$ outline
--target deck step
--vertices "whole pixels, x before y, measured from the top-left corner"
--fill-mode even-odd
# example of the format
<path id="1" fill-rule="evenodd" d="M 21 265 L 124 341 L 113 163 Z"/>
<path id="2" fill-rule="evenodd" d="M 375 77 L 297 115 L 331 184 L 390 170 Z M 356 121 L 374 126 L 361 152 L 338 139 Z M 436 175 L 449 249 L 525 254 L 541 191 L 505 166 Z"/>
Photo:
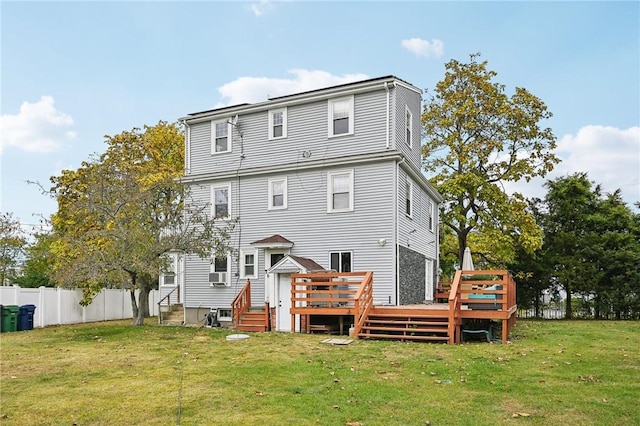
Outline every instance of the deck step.
<path id="1" fill-rule="evenodd" d="M 375 333 L 375 334 L 360 333 L 358 336 L 359 338 L 372 339 L 383 339 L 406 340 L 426 341 L 443 342 L 447 342 L 449 337 L 445 336 L 435 336 L 413 335 L 384 334 Z"/>
<path id="2" fill-rule="evenodd" d="M 260 332 L 264 332 L 266 331 L 266 327 L 262 324 L 258 325 L 259 324 L 246 324 L 242 323 L 235 326 L 236 331 Z"/>
<path id="3" fill-rule="evenodd" d="M 419 327 L 414 328 L 408 327 L 377 326 L 364 325 L 361 330 L 378 331 L 396 332 L 403 333 L 412 333 L 416 334 L 421 333 L 448 333 L 448 327 L 429 327 L 431 328 Z"/>

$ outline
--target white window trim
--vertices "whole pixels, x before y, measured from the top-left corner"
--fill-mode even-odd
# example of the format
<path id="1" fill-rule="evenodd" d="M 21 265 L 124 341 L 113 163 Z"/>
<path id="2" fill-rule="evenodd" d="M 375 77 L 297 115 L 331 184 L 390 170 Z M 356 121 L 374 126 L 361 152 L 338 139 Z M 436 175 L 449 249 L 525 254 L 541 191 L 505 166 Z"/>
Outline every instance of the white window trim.
<path id="1" fill-rule="evenodd" d="M 433 232 L 435 229 L 435 220 L 436 222 L 435 211 L 436 213 L 435 207 L 436 203 L 434 203 L 431 199 L 427 198 L 428 206 L 428 218 L 427 220 L 429 221 L 428 226 L 429 230 Z"/>
<path id="2" fill-rule="evenodd" d="M 354 123 L 355 119 L 354 112 L 354 95 L 338 98 L 328 100 L 328 138 L 338 137 L 352 135 L 354 134 Z M 349 127 L 347 133 L 335 134 L 333 132 L 333 104 L 337 102 L 345 101 L 349 101 Z"/>
<path id="3" fill-rule="evenodd" d="M 229 251 L 226 256 L 227 260 L 227 272 L 226 270 L 227 277 L 226 275 L 225 287 L 230 287 L 231 285 L 231 254 Z M 209 273 L 219 272 L 215 270 L 215 255 L 213 255 L 211 259 L 210 268 Z M 208 283 L 210 287 L 217 287 L 212 284 L 213 283 Z"/>
<path id="4" fill-rule="evenodd" d="M 220 120 L 216 121 L 211 121 L 211 154 L 214 155 L 229 153 L 232 151 L 232 137 L 233 127 L 230 122 L 230 120 Z M 215 146 L 216 148 L 215 140 L 216 142 L 216 125 L 222 123 L 227 123 L 227 151 L 216 151 Z"/>
<path id="5" fill-rule="evenodd" d="M 161 278 L 161 286 L 174 287 L 178 286 L 178 279 L 177 274 L 178 266 L 177 268 L 178 258 L 178 254 L 168 254 L 167 256 L 169 259 L 168 263 L 169 265 L 168 270 L 162 271 Z M 174 284 L 165 284 L 165 277 L 168 275 L 174 275 Z"/>
<path id="6" fill-rule="evenodd" d="M 349 253 L 350 255 L 350 264 L 351 272 L 355 271 L 354 270 L 353 264 L 354 258 L 353 251 L 351 250 L 337 250 L 335 251 L 330 251 L 329 254 L 329 259 L 328 264 L 329 262 L 329 267 L 331 267 L 331 258 L 332 254 L 336 253 L 340 255 L 340 258 L 343 253 Z M 342 271 L 337 271 L 340 272 Z"/>
<path id="7" fill-rule="evenodd" d="M 286 177 L 282 178 L 273 178 L 268 180 L 268 210 L 283 210 L 288 208 L 288 182 Z M 276 182 L 283 182 L 284 186 L 283 191 L 283 206 L 273 206 L 273 188 L 272 184 Z"/>
<path id="8" fill-rule="evenodd" d="M 240 279 L 258 279 L 258 254 L 257 250 L 240 250 Z M 250 275 L 245 274 L 246 259 L 246 255 L 254 255 L 254 273 Z"/>
<path id="9" fill-rule="evenodd" d="M 327 213 L 334 213 L 341 212 L 354 211 L 354 169 L 344 170 L 333 171 L 327 172 Z M 333 177 L 338 175 L 349 175 L 349 207 L 345 209 L 334 209 L 332 201 L 333 201 Z"/>
<path id="10" fill-rule="evenodd" d="M 287 107 L 276 109 L 268 110 L 268 140 L 274 140 L 287 138 Z M 282 126 L 283 127 L 282 136 L 274 136 L 273 128 L 274 126 L 273 118 L 273 114 L 278 112 L 282 112 L 283 117 L 283 121 Z"/>
<path id="11" fill-rule="evenodd" d="M 413 218 L 414 205 L 413 188 L 413 183 L 408 177 L 406 181 L 406 185 L 405 204 L 405 215 L 410 218 Z M 406 208 L 406 203 L 407 199 L 410 202 L 409 205 L 410 208 L 408 212 Z"/>
<path id="12" fill-rule="evenodd" d="M 210 193 L 211 207 L 211 217 L 215 219 L 222 220 L 227 220 L 231 217 L 232 213 L 232 198 L 231 187 L 230 183 L 225 185 L 212 185 Z M 218 189 L 227 189 L 228 193 L 228 198 L 227 202 L 228 206 L 227 211 L 227 216 L 218 218 L 216 218 L 215 213 L 215 191 Z"/>
<path id="13" fill-rule="evenodd" d="M 411 111 L 407 105 L 405 105 L 405 117 L 404 136 L 405 142 L 411 149 L 412 145 L 412 140 L 414 136 L 413 125 L 413 115 Z M 409 140 L 407 140 L 407 127 L 410 132 L 410 136 Z M 409 117 L 409 123 L 405 122 L 407 121 L 407 114 Z"/>

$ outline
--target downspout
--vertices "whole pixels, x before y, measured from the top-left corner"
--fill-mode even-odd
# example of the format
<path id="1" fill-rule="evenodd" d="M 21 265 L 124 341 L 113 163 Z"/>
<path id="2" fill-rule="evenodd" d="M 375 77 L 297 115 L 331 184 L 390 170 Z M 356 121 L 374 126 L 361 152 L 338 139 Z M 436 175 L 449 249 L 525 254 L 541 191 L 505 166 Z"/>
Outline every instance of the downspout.
<path id="1" fill-rule="evenodd" d="M 390 134 L 389 136 L 390 128 L 390 122 L 389 124 L 390 116 L 390 93 L 388 85 L 387 81 L 386 83 L 385 81 L 384 86 L 386 93 L 386 131 L 385 135 L 386 141 L 386 149 L 390 149 Z"/>

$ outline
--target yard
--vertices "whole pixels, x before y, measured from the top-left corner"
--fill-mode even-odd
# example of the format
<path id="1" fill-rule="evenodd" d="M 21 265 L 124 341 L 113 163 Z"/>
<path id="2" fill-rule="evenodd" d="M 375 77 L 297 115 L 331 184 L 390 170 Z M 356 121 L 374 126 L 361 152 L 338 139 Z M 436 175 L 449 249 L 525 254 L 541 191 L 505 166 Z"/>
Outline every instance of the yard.
<path id="1" fill-rule="evenodd" d="M 636 424 L 640 416 L 640 327 L 638 322 L 554 321 L 521 320 L 514 328 L 511 344 L 472 343 L 457 345 L 371 341 L 354 341 L 351 345 L 337 346 L 320 343 L 327 335 L 260 333 L 242 341 L 225 341 L 230 331 L 213 329 L 157 326 L 150 321 L 146 327 L 130 327 L 126 321 L 45 328 L 1 335 L 1 393 L 0 422 L 4 425 L 122 425 L 215 424 L 240 425 L 264 424 L 327 425 L 463 425 Z"/>

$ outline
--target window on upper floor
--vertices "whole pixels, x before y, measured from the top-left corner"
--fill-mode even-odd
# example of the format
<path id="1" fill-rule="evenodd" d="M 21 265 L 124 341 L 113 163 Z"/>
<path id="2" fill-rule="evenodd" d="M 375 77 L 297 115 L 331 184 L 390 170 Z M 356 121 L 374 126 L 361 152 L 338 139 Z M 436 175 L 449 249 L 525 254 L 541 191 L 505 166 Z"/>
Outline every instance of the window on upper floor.
<path id="1" fill-rule="evenodd" d="M 211 195 L 212 201 L 212 216 L 217 219 L 225 219 L 229 218 L 230 212 L 230 185 L 224 186 L 213 186 Z"/>
<path id="2" fill-rule="evenodd" d="M 231 136 L 232 132 L 231 125 L 228 121 L 219 121 L 217 122 L 212 122 L 212 154 L 223 153 L 231 151 Z"/>
<path id="3" fill-rule="evenodd" d="M 268 195 L 269 199 L 268 204 L 268 209 L 270 210 L 287 209 L 287 178 L 278 178 L 276 179 L 269 179 L 268 184 Z"/>
<path id="4" fill-rule="evenodd" d="M 412 217 L 413 215 L 413 183 L 407 177 L 406 186 L 405 197 L 406 201 L 405 206 L 405 212 L 408 217 Z"/>
<path id="5" fill-rule="evenodd" d="M 434 203 L 429 199 L 427 199 L 426 212 L 425 212 L 427 216 L 427 225 L 429 230 L 433 231 L 434 229 Z"/>
<path id="6" fill-rule="evenodd" d="M 286 138 L 287 136 L 287 108 L 281 108 L 283 109 L 271 110 L 269 112 L 269 133 L 268 137 L 271 141 L 273 139 Z"/>
<path id="7" fill-rule="evenodd" d="M 344 171 L 328 172 L 327 174 L 328 192 L 327 209 L 328 213 L 354 210 L 354 177 L 353 170 Z"/>
<path id="8" fill-rule="evenodd" d="M 348 251 L 340 251 L 336 252 L 330 252 L 330 269 L 334 270 L 337 272 L 352 272 L 352 252 Z"/>
<path id="9" fill-rule="evenodd" d="M 328 102 L 328 136 L 331 137 L 352 134 L 354 133 L 354 96 L 344 97 L 346 98 L 330 99 Z"/>
<path id="10" fill-rule="evenodd" d="M 240 269 L 240 278 L 257 278 L 257 258 L 256 251 L 241 251 L 240 262 L 241 262 Z"/>
<path id="11" fill-rule="evenodd" d="M 410 147 L 412 146 L 412 135 L 413 117 L 411 112 L 407 106 L 405 106 L 405 140 L 406 144 Z"/>

